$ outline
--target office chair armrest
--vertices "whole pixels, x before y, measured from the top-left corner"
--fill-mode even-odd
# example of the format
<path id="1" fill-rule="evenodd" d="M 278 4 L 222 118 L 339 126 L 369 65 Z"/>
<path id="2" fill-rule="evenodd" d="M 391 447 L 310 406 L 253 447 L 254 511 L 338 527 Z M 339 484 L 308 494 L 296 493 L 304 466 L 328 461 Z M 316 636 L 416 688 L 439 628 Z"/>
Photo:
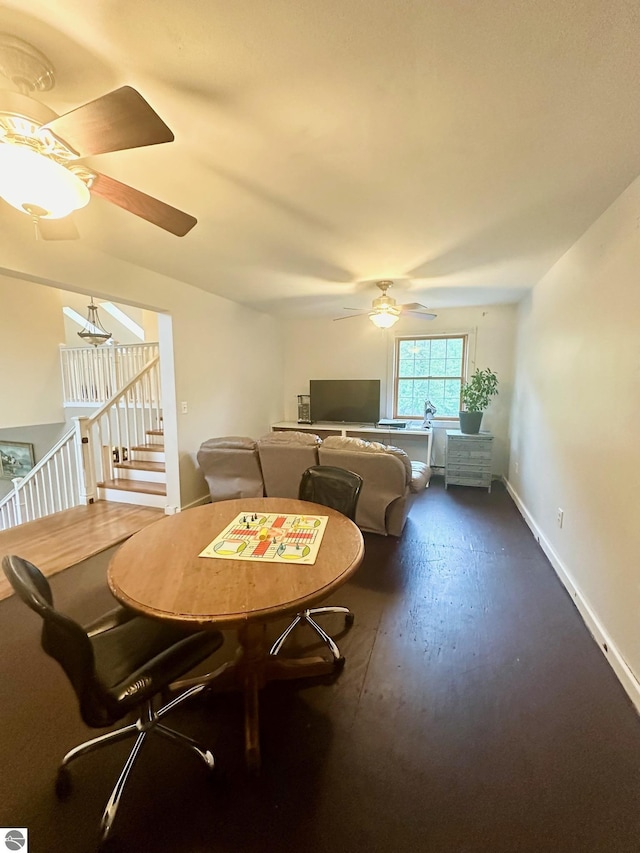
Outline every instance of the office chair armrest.
<path id="1" fill-rule="evenodd" d="M 101 616 L 85 627 L 85 631 L 90 638 L 105 632 L 125 623 L 136 617 L 134 612 L 123 607 L 117 607 Z"/>

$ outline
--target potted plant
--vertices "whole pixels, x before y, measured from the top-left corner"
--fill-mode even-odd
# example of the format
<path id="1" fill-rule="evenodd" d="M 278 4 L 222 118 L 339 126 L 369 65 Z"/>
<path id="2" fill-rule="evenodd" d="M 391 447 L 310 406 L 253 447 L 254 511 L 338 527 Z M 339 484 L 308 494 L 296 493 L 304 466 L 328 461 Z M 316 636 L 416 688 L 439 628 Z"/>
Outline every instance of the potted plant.
<path id="1" fill-rule="evenodd" d="M 475 434 L 479 433 L 481 423 L 484 410 L 488 407 L 491 397 L 498 394 L 497 386 L 498 382 L 497 375 L 488 368 L 484 370 L 477 369 L 467 382 L 462 384 L 461 395 L 463 408 L 459 413 L 461 432 L 467 434 Z"/>

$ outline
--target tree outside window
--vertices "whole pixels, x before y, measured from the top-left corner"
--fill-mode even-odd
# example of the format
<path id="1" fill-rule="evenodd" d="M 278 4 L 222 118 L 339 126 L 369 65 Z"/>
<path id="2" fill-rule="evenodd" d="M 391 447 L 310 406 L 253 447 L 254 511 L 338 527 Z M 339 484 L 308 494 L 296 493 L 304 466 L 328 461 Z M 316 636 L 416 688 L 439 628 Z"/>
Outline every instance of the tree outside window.
<path id="1" fill-rule="evenodd" d="M 464 370 L 467 335 L 449 336 L 424 336 L 412 338 L 397 338 L 396 343 L 395 361 L 394 418 L 423 418 L 425 401 L 430 400 L 438 410 L 434 418 L 458 418 L 461 402 L 461 389 L 464 378 Z"/>

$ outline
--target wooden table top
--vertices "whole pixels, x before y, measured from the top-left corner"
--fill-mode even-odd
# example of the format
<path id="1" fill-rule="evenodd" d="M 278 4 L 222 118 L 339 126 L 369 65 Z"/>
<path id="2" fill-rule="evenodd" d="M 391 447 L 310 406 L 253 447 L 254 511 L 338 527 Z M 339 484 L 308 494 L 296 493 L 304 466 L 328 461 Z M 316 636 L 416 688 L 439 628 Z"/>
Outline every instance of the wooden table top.
<path id="1" fill-rule="evenodd" d="M 356 571 L 364 556 L 363 536 L 356 525 L 343 515 L 327 507 L 302 501 L 280 498 L 248 498 L 213 503 L 187 510 L 173 516 L 167 516 L 134 535 L 119 548 L 109 564 L 108 581 L 111 591 L 120 602 L 142 613 L 182 624 L 223 629 L 241 626 L 250 621 L 264 621 L 302 610 L 324 599 Z M 305 515 L 326 515 L 329 519 L 316 560 L 314 565 L 215 559 L 197 556 L 239 513 L 244 511 Z"/>

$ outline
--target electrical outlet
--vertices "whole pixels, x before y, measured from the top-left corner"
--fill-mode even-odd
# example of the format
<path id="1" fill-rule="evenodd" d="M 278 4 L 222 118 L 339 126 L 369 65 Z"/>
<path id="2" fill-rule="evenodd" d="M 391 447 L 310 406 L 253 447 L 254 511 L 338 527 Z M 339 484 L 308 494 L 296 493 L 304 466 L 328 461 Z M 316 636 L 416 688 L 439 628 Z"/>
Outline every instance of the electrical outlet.
<path id="1" fill-rule="evenodd" d="M 562 509 L 558 507 L 557 512 L 556 519 L 558 527 L 561 528 L 563 527 L 563 521 L 564 513 Z"/>
<path id="2" fill-rule="evenodd" d="M 181 404 L 181 408 L 182 414 L 187 414 L 188 412 L 188 405 L 186 401 L 183 401 Z"/>

